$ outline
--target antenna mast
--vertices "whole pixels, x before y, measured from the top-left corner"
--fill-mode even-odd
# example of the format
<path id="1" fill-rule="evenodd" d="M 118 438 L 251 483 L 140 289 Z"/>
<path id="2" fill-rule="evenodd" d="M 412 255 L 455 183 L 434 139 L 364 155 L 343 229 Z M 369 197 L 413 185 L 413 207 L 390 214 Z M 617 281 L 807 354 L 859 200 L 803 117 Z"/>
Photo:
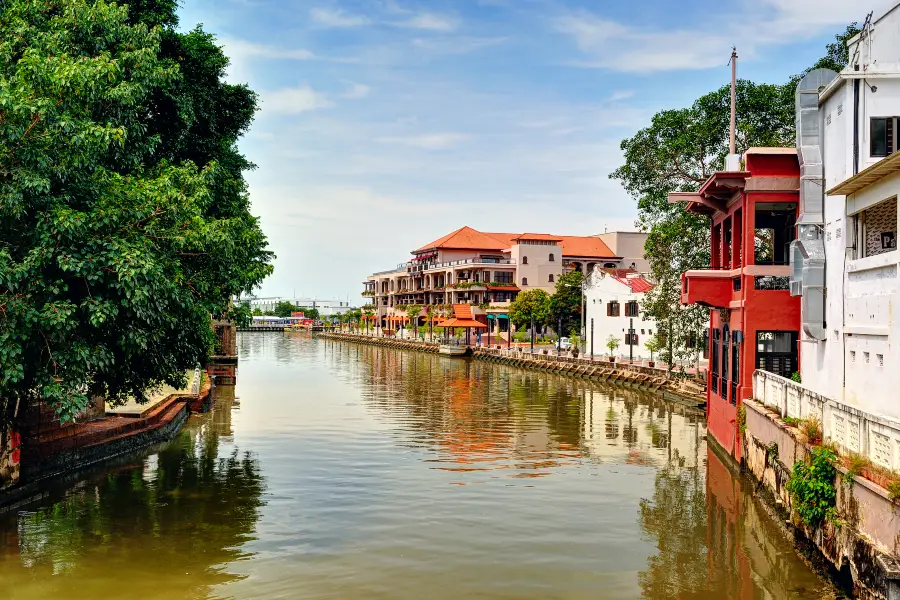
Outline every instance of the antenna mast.
<path id="1" fill-rule="evenodd" d="M 731 95 L 730 99 L 731 103 L 730 110 L 730 122 L 729 153 L 733 155 L 736 153 L 735 146 L 736 111 L 736 66 L 738 57 L 735 46 L 733 48 L 730 61 L 732 69 L 731 78 Z"/>

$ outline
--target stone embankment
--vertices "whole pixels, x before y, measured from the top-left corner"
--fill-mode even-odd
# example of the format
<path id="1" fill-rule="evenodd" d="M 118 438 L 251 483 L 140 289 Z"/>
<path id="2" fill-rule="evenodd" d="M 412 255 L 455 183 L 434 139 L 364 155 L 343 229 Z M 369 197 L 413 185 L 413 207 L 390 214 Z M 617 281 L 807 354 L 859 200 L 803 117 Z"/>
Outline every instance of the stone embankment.
<path id="1" fill-rule="evenodd" d="M 582 378 L 655 393 L 668 399 L 696 407 L 705 405 L 705 397 L 700 390 L 688 390 L 676 379 L 667 377 L 665 370 L 634 365 L 612 363 L 604 361 L 560 356 L 553 354 L 532 354 L 514 349 L 479 348 L 473 348 L 472 359 Z M 435 343 L 344 333 L 329 332 L 316 335 L 322 338 L 432 353 L 438 353 L 440 345 Z"/>
<path id="2" fill-rule="evenodd" d="M 171 393 L 159 402 L 133 417 L 101 412 L 74 423 L 60 424 L 52 410 L 42 405 L 34 406 L 22 423 L 23 430 L 13 453 L 0 452 L 0 460 L 8 453 L 7 462 L 14 460 L 18 470 L 15 478 L 7 478 L 8 485 L 0 487 L 0 514 L 45 496 L 47 484 L 63 482 L 74 478 L 79 471 L 118 457 L 124 457 L 147 447 L 169 441 L 176 436 L 192 412 L 207 412 L 210 408 L 212 382 L 208 376 L 200 385 L 198 371 L 191 391 Z"/>
<path id="3" fill-rule="evenodd" d="M 772 512 L 786 526 L 787 532 L 808 555 L 837 575 L 838 581 L 852 590 L 855 597 L 871 600 L 900 600 L 900 521 L 897 517 L 900 511 L 895 497 L 884 488 L 862 476 L 862 472 L 849 472 L 843 464 L 836 464 L 834 478 L 816 482 L 820 490 L 831 489 L 834 494 L 834 514 L 815 526 L 805 525 L 798 516 L 803 507 L 789 489 L 797 462 L 809 462 L 813 446 L 798 428 L 786 422 L 778 411 L 748 398 L 743 403 L 745 413 L 741 439 L 743 454 L 742 465 L 747 474 L 757 482 L 756 489 Z M 827 492 L 821 491 L 817 501 L 827 502 Z"/>

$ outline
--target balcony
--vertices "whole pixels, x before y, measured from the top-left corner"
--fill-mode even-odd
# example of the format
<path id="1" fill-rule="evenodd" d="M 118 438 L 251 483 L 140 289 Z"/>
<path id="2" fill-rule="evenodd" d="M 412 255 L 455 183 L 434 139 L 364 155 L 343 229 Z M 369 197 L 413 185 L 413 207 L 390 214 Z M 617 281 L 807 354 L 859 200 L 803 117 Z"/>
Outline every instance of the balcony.
<path id="1" fill-rule="evenodd" d="M 734 278 L 740 276 L 742 269 L 734 269 L 708 268 L 710 269 L 691 270 L 682 274 L 681 304 L 698 304 L 714 308 L 728 308 L 734 294 Z"/>

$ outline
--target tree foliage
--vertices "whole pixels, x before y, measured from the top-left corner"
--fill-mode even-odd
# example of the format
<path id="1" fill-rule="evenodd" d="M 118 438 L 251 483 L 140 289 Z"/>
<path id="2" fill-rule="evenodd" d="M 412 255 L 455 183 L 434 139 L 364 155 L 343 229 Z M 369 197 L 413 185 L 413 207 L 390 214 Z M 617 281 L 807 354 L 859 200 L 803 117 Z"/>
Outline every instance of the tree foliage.
<path id="1" fill-rule="evenodd" d="M 557 333 L 562 336 L 564 332 L 574 329 L 580 331 L 582 315 L 582 298 L 584 278 L 581 271 L 572 271 L 560 276 L 556 282 L 555 291 L 551 298 L 550 309 L 551 326 L 560 329 Z M 558 328 L 561 320 L 562 327 Z"/>
<path id="2" fill-rule="evenodd" d="M 275 304 L 274 310 L 274 315 L 280 318 L 286 318 L 292 316 L 292 313 L 300 310 L 295 304 L 289 301 L 280 301 Z"/>
<path id="3" fill-rule="evenodd" d="M 708 318 L 708 309 L 700 306 L 680 306 L 681 273 L 709 265 L 709 218 L 685 212 L 683 205 L 668 203 L 668 193 L 695 191 L 716 171 L 722 169 L 729 149 L 730 84 L 701 97 L 688 108 L 664 110 L 654 115 L 649 125 L 621 143 L 625 163 L 611 174 L 638 203 L 638 227 L 648 233 L 645 251 L 656 286 L 648 293 L 644 306 L 645 313 L 656 320 L 666 337 L 660 357 L 671 365 L 676 360 L 694 357 L 696 351 L 685 342 L 689 339 L 702 340 Z M 752 146 L 792 147 L 795 143 L 794 91 L 800 75 L 783 85 L 760 84 L 740 79 L 736 85 L 736 152 L 742 154 Z M 854 23 L 836 37 L 835 43 L 828 45 L 826 55 L 813 66 L 840 69 L 847 61 L 845 41 L 858 30 Z"/>
<path id="4" fill-rule="evenodd" d="M 231 321 L 238 327 L 247 327 L 251 325 L 253 313 L 248 302 L 241 302 L 233 305 L 228 314 Z"/>
<path id="5" fill-rule="evenodd" d="M 516 327 L 529 327 L 532 322 L 537 326 L 542 326 L 547 324 L 550 318 L 551 296 L 543 290 L 539 289 L 533 289 L 524 292 L 520 292 L 510 306 L 509 311 L 510 318 Z"/>
<path id="6" fill-rule="evenodd" d="M 231 297 L 257 286 L 271 269 L 265 238 L 251 214 L 242 171 L 249 166 L 233 146 L 255 111 L 255 95 L 245 114 L 229 114 L 220 83 L 227 60 L 208 36 L 177 58 L 201 55 L 208 61 L 205 77 L 193 78 L 199 66 L 176 61 L 174 24 L 174 4 L 145 2 L 145 12 L 98 0 L 12 0 L 0 6 L 0 232 L 0 398 L 17 403 L 44 400 L 65 420 L 73 418 L 94 394 L 119 402 L 161 383 L 183 385 L 185 370 L 202 361 L 212 344 L 210 317 L 228 312 Z M 165 114 L 163 103 L 180 101 Z M 215 127 L 232 122 L 232 129 Z"/>

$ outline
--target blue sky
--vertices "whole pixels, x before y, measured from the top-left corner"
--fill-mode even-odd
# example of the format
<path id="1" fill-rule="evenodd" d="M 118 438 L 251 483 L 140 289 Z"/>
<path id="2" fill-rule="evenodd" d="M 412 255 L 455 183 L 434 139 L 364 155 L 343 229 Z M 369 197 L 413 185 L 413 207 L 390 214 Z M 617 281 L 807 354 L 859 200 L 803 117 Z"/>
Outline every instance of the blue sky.
<path id="1" fill-rule="evenodd" d="M 841 0 L 711 0 L 607 2 L 580 0 L 279 0 L 194 0 L 181 9 L 183 29 L 199 23 L 216 35 L 232 60 L 229 80 L 247 83 L 261 95 L 261 111 L 241 146 L 258 168 L 248 176 L 254 208 L 277 256 L 274 275 L 259 289 L 258 295 L 297 295 L 360 300 L 361 283 L 369 273 L 390 268 L 409 257 L 409 251 L 465 224 L 486 231 L 522 231 L 588 235 L 616 229 L 633 229 L 635 204 L 607 174 L 620 164 L 619 141 L 645 125 L 657 110 L 689 105 L 695 98 L 728 82 L 730 46 L 739 48 L 739 77 L 779 84 L 823 54 L 825 44 L 851 20 L 861 21 L 871 7 Z"/>

